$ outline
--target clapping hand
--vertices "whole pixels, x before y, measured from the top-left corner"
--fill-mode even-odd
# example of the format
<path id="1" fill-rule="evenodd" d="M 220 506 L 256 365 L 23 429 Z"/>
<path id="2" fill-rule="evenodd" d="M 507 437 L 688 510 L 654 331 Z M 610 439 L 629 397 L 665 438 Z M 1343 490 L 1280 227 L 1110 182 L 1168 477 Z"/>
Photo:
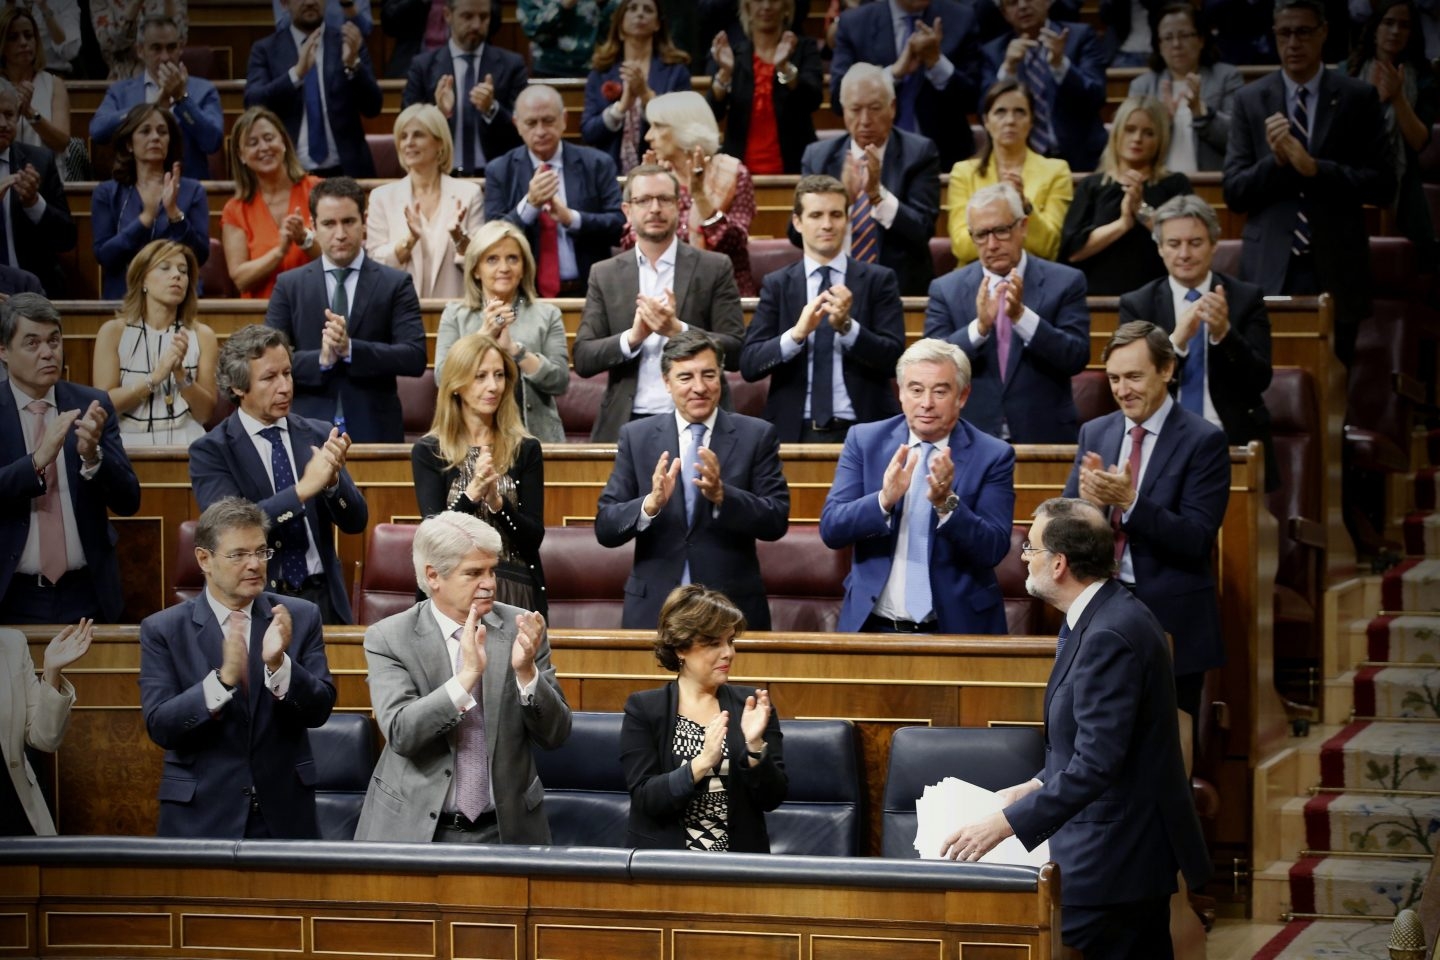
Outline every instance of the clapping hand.
<path id="1" fill-rule="evenodd" d="M 58 690 L 61 689 L 61 674 L 64 669 L 85 655 L 89 648 L 93 638 L 93 620 L 82 618 L 77 624 L 67 626 L 52 638 L 45 649 L 42 670 L 44 681 Z"/>
<path id="2" fill-rule="evenodd" d="M 888 513 L 904 498 L 909 488 L 913 472 L 920 459 L 918 450 L 912 450 L 907 444 L 901 443 L 887 467 L 883 477 L 881 490 L 879 494 L 880 506 Z"/>
<path id="3" fill-rule="evenodd" d="M 682 468 L 681 458 L 677 457 L 672 461 L 668 452 L 661 452 L 652 476 L 652 489 L 642 503 L 642 509 L 647 516 L 653 518 L 664 508 L 673 494 Z"/>
<path id="4" fill-rule="evenodd" d="M 93 464 L 98 457 L 104 425 L 108 416 L 106 411 L 97 400 L 92 400 L 84 415 L 75 420 L 76 450 L 83 464 Z"/>
<path id="5" fill-rule="evenodd" d="M 1136 496 L 1132 483 L 1128 463 L 1123 468 L 1116 464 L 1104 469 L 1099 455 L 1088 451 L 1082 458 L 1079 488 L 1080 496 L 1103 510 L 1113 506 L 1119 506 L 1126 511 L 1132 506 Z"/>
<path id="6" fill-rule="evenodd" d="M 523 685 L 527 685 L 534 679 L 536 672 L 534 662 L 543 639 L 545 628 L 545 619 L 539 612 L 519 613 L 516 618 L 517 631 L 511 654 L 511 665 L 519 682 Z"/>
<path id="7" fill-rule="evenodd" d="M 262 639 L 262 657 L 267 668 L 272 674 L 279 670 L 283 664 L 283 659 L 291 643 L 293 635 L 292 618 L 287 608 L 282 603 L 277 603 L 272 606 L 272 620 Z"/>
<path id="8" fill-rule="evenodd" d="M 717 768 L 723 759 L 725 740 L 728 728 L 729 712 L 722 710 L 706 725 L 703 744 L 700 753 L 691 763 L 692 779 L 697 783 Z"/>
<path id="9" fill-rule="evenodd" d="M 761 688 L 746 699 L 741 721 L 741 728 L 748 750 L 753 753 L 761 753 L 765 747 L 764 734 L 769 722 L 771 707 L 767 689 Z"/>
<path id="10" fill-rule="evenodd" d="M 323 329 L 320 361 L 323 366 L 332 366 L 347 356 L 349 352 L 349 341 L 345 317 L 336 314 L 327 308 L 325 312 L 326 322 Z"/>

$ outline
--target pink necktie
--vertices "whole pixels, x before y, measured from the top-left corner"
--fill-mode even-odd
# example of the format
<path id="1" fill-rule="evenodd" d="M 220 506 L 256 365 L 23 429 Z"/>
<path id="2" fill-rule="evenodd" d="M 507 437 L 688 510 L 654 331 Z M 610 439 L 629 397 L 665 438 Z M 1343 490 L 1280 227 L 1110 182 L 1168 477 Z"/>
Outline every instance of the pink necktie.
<path id="1" fill-rule="evenodd" d="M 1009 288 L 1008 281 L 1003 280 L 995 288 L 993 292 L 996 304 L 995 334 L 997 339 L 997 349 L 1002 383 L 1007 380 L 1008 368 L 1013 336 L 1013 322 L 1009 316 L 1005 299 Z"/>
<path id="2" fill-rule="evenodd" d="M 558 240 L 558 224 L 547 208 L 542 208 L 539 214 L 539 253 L 536 282 L 539 295 L 543 298 L 549 299 L 558 296 L 561 283 L 559 265 Z M 547 172 L 553 168 L 547 163 L 542 163 L 540 169 Z"/>
<path id="3" fill-rule="evenodd" d="M 458 811 L 472 821 L 477 820 L 489 798 L 490 775 L 485 730 L 481 684 L 471 691 L 477 702 L 460 720 L 456 733 L 455 801 Z M 455 669 L 458 674 L 463 662 L 463 646 L 456 646 Z M 463 633 L 463 628 L 458 628 L 452 636 L 459 642 Z"/>
<path id="4" fill-rule="evenodd" d="M 52 583 L 58 582 L 68 569 L 62 508 L 56 461 L 52 461 L 44 470 L 45 491 L 35 502 L 39 534 L 40 572 Z M 26 404 L 26 409 L 35 416 L 34 423 L 32 451 L 39 446 L 45 435 L 47 413 L 51 404 L 41 399 Z"/>
<path id="5" fill-rule="evenodd" d="M 1143 426 L 1138 425 L 1130 429 L 1132 445 L 1128 461 L 1132 489 L 1138 490 L 1139 475 L 1144 441 L 1147 431 Z M 1126 534 L 1121 528 L 1121 508 L 1117 505 L 1112 512 L 1112 525 L 1115 532 L 1115 558 L 1118 564 L 1123 554 L 1128 538 Z"/>

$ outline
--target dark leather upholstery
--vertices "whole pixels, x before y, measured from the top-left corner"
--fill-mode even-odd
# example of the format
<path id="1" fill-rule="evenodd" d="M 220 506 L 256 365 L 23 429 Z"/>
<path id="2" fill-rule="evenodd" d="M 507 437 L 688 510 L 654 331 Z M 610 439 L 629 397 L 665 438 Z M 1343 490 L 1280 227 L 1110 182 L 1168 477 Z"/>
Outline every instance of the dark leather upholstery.
<path id="1" fill-rule="evenodd" d="M 428 367 L 417 377 L 397 376 L 396 380 L 398 396 L 401 404 L 406 444 L 412 444 L 429 431 L 434 417 L 437 401 L 437 389 L 433 368 Z"/>
<path id="2" fill-rule="evenodd" d="M 614 549 L 603 547 L 597 542 L 593 528 L 588 526 L 547 527 L 540 551 L 541 564 L 545 572 L 550 625 L 555 627 L 585 629 L 621 629 L 625 584 L 633 567 L 634 541 Z"/>
<path id="3" fill-rule="evenodd" d="M 1087 369 L 1071 377 L 1072 395 L 1078 411 L 1079 421 L 1082 424 L 1112 412 L 1118 408 L 1104 370 Z"/>
<path id="4" fill-rule="evenodd" d="M 625 843 L 630 800 L 619 758 L 622 713 L 574 711 L 572 715 L 571 734 L 560 747 L 550 752 L 532 747 L 539 777 L 545 788 L 544 808 L 551 828 L 552 842 L 558 846 L 624 847 Z"/>
<path id="5" fill-rule="evenodd" d="M 984 728 L 919 726 L 896 729 L 891 742 L 889 766 L 883 797 L 882 836 L 882 857 L 915 859 L 919 856 L 913 845 L 917 825 L 915 802 L 928 787 L 951 775 L 990 790 L 999 790 L 1032 778 L 1044 766 L 1044 746 L 1041 731 L 1031 727 L 1002 727 Z"/>
<path id="6" fill-rule="evenodd" d="M 1276 367 L 1271 384 L 1263 396 L 1271 416 L 1274 450 L 1279 472 L 1279 488 L 1267 494 L 1267 505 L 1278 522 L 1277 562 L 1274 613 L 1275 655 L 1281 659 L 1318 659 L 1321 636 L 1317 617 L 1325 560 L 1320 494 L 1323 481 L 1322 442 L 1324 430 L 1312 373 L 1300 368 Z"/>
<path id="7" fill-rule="evenodd" d="M 957 259 L 954 254 L 951 242 L 948 235 L 944 236 L 931 237 L 929 241 L 929 250 L 935 277 L 943 277 L 957 267 Z"/>
<path id="8" fill-rule="evenodd" d="M 1239 276 L 1241 258 L 1242 240 L 1238 238 L 1222 239 L 1217 242 L 1212 264 L 1212 270 L 1232 276 Z"/>
<path id="9" fill-rule="evenodd" d="M 785 768 L 789 783 L 787 798 L 778 809 L 765 814 L 771 853 L 791 855 L 854 856 L 860 854 L 860 818 L 861 788 L 858 769 L 856 735 L 852 723 L 844 720 L 782 720 L 785 753 Z"/>
<path id="10" fill-rule="evenodd" d="M 316 771 L 316 816 L 322 840 L 352 840 L 377 756 L 374 723 L 367 714 L 333 712 L 323 726 L 309 730 L 309 738 Z"/>
<path id="11" fill-rule="evenodd" d="M 407 175 L 400 163 L 393 134 L 366 134 L 366 141 L 375 163 L 375 177 L 383 179 L 397 179 Z"/>
<path id="12" fill-rule="evenodd" d="M 239 298 L 239 293 L 230 277 L 221 241 L 212 236 L 209 240 L 209 253 L 207 261 L 200 269 L 201 294 L 206 298 Z"/>
<path id="13" fill-rule="evenodd" d="M 556 397 L 556 404 L 568 442 L 589 442 L 595 418 L 600 408 L 607 384 L 607 378 L 599 376 L 588 378 L 580 377 L 572 368 L 569 372 L 569 386 L 566 392 Z"/>
<path id="14" fill-rule="evenodd" d="M 416 602 L 417 585 L 412 557 L 412 546 L 417 525 L 381 523 L 371 529 L 366 550 L 366 562 L 360 566 L 352 591 L 352 614 L 356 624 L 369 625 L 408 608 Z"/>
<path id="15" fill-rule="evenodd" d="M 1025 582 L 1028 576 L 1028 567 L 1022 556 L 1022 545 L 1028 539 L 1029 527 L 1016 524 L 1012 525 L 1010 549 L 995 570 L 1006 608 L 1007 630 L 1010 635 L 1041 635 L 1045 633 L 1043 602 L 1031 596 L 1026 589 Z"/>
<path id="16" fill-rule="evenodd" d="M 172 588 L 169 604 L 173 605 L 197 597 L 204 588 L 204 576 L 195 557 L 194 548 L 194 538 L 197 520 L 186 520 L 181 523 L 177 531 L 177 549 L 172 581 Z"/>
<path id="17" fill-rule="evenodd" d="M 725 375 L 728 386 L 730 399 L 734 412 L 748 416 L 762 418 L 769 391 L 770 380 L 768 376 L 754 383 L 745 381 L 742 375 L 736 371 L 728 371 Z"/>
<path id="18" fill-rule="evenodd" d="M 761 239 L 749 239 L 748 248 L 752 275 L 757 287 L 768 273 L 781 269 L 801 259 L 803 255 L 802 249 L 793 245 L 787 237 Z"/>
<path id="19" fill-rule="evenodd" d="M 756 541 L 757 554 L 771 612 L 773 632 L 835 632 L 844 594 L 844 580 L 850 570 L 851 549 L 833 550 L 822 542 L 816 524 L 792 524 L 780 541 Z"/>

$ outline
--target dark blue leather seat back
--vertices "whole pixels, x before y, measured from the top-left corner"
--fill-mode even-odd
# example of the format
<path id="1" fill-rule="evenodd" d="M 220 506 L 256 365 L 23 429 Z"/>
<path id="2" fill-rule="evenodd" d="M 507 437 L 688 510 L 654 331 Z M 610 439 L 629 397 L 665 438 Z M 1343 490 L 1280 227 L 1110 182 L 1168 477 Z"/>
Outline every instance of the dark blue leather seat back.
<path id="1" fill-rule="evenodd" d="M 622 713 L 576 711 L 572 715 L 571 735 L 559 748 L 549 751 L 533 750 L 540 778 L 546 789 L 544 805 L 554 846 L 577 846 L 624 847 L 630 799 L 619 760 Z"/>
<path id="2" fill-rule="evenodd" d="M 772 853 L 795 855 L 859 856 L 861 795 L 854 727 L 848 720 L 782 720 L 785 767 L 789 783 L 787 799 L 779 808 L 765 815 Z"/>
<path id="3" fill-rule="evenodd" d="M 374 723 L 366 714 L 333 712 L 322 727 L 309 730 L 309 739 L 316 770 L 316 814 L 321 840 L 352 840 L 376 759 Z"/>

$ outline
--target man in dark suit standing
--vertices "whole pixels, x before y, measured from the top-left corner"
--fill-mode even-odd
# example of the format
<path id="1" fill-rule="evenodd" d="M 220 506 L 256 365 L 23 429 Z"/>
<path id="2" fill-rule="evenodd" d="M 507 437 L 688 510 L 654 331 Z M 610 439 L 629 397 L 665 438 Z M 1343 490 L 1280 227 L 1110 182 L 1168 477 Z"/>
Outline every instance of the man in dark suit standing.
<path id="1" fill-rule="evenodd" d="M 974 862 L 1011 834 L 1031 850 L 1048 838 L 1052 857 L 1064 874 L 1061 917 L 1063 943 L 1099 960 L 1148 960 L 1173 956 L 1169 915 L 1178 870 L 1192 887 L 1204 881 L 1210 872 L 1209 856 L 1195 811 L 1175 724 L 1174 684 L 1166 637 L 1151 611 L 1113 580 L 1114 546 L 1112 531 L 1103 514 L 1084 501 L 1055 498 L 1038 507 L 1026 549 L 1027 591 L 1066 614 L 1045 696 L 1046 764 L 1035 778 L 999 792 L 1004 810 L 963 827 L 943 841 L 942 856 Z"/>
<path id="2" fill-rule="evenodd" d="M 290 412 L 294 395 L 290 346 L 283 332 L 252 324 L 229 336 L 217 361 L 217 383 L 237 408 L 227 418 L 190 446 L 189 471 L 196 498 L 202 510 L 222 498 L 239 496 L 258 504 L 274 529 L 271 544 L 276 551 L 268 569 L 270 591 L 306 599 L 318 606 L 325 624 L 353 622 L 340 561 L 335 550 L 334 527 L 351 534 L 363 534 L 368 522 L 368 506 L 344 467 L 350 438 L 326 422 L 306 419 Z"/>
<path id="3" fill-rule="evenodd" d="M 615 442 L 628 420 L 674 411 L 675 404 L 662 376 L 661 353 L 667 339 L 693 327 L 707 332 L 734 370 L 745 326 L 730 257 L 678 242 L 678 181 L 666 167 L 644 164 L 629 173 L 623 192 L 623 208 L 638 237 L 635 249 L 596 264 L 591 271 L 581 323 L 575 339 L 573 361 L 576 372 L 585 378 L 609 371 L 609 382 L 590 438 L 597 442 Z M 722 379 L 721 404 L 727 405 Z"/>
<path id="4" fill-rule="evenodd" d="M 323 0 L 284 0 L 292 21 L 251 48 L 244 94 L 245 106 L 265 105 L 281 118 L 294 143 L 303 169 L 323 177 L 343 175 L 366 178 L 376 177 L 374 162 L 367 144 L 361 118 L 379 115 L 383 98 L 374 74 L 370 55 L 357 25 L 349 21 L 339 24 L 325 24 Z"/>
<path id="5" fill-rule="evenodd" d="M 1278 489 L 1280 478 L 1273 448 L 1270 415 L 1262 395 L 1272 380 L 1270 323 L 1261 287 L 1212 271 L 1212 260 L 1221 225 L 1209 203 L 1193 194 L 1174 197 L 1155 211 L 1151 228 L 1169 275 L 1122 296 L 1119 306 L 1119 323 L 1145 319 L 1167 331 L 1177 354 L 1179 405 L 1223 428 L 1231 446 L 1243 446 L 1256 439 L 1265 447 L 1267 490 Z"/>
<path id="6" fill-rule="evenodd" d="M 141 660 L 139 682 L 147 732 L 166 751 L 159 793 L 159 836 L 234 839 L 318 839 L 314 792 L 315 768 L 307 730 L 326 723 L 337 695 L 326 661 L 319 612 L 307 601 L 264 592 L 269 519 L 258 506 L 235 496 L 211 504 L 202 514 L 195 533 L 195 556 L 207 582 L 201 595 L 145 618 L 140 627 Z"/>
<path id="7" fill-rule="evenodd" d="M 434 103 L 452 122 L 456 175 L 477 177 L 483 175 L 487 163 L 520 144 L 511 114 L 518 96 L 528 80 L 525 64 L 520 55 L 487 42 L 495 0 L 445 0 L 444 17 L 451 33 L 447 44 L 415 56 L 410 64 L 402 97 L 402 109 L 416 103 Z"/>
<path id="8" fill-rule="evenodd" d="M 1089 316 L 1084 273 L 1073 268 L 1028 255 L 1024 250 L 1027 223 L 1021 198 L 1012 185 L 1004 182 L 975 191 L 964 213 L 980 259 L 931 283 L 923 335 L 940 338 L 958 346 L 970 359 L 973 377 L 967 420 L 983 431 L 1014 443 L 1074 443 L 1079 430 L 1078 414 L 1073 398 L 1070 378 L 1083 370 L 1089 357 Z"/>
<path id="9" fill-rule="evenodd" d="M 485 171 L 485 219 L 505 219 L 524 230 L 536 261 L 538 294 L 543 298 L 584 295 L 592 265 L 611 256 L 611 248 L 618 244 L 625 220 L 615 164 L 606 152 L 563 141 L 566 113 L 563 101 L 553 85 L 526 86 L 515 101 L 514 121 L 524 144 L 490 161 Z"/>
<path id="10" fill-rule="evenodd" d="M 821 140 L 809 146 L 802 157 L 801 174 L 827 174 L 843 181 L 850 198 L 847 252 L 859 261 L 887 266 L 896 273 L 902 296 L 923 296 L 934 274 L 929 248 L 939 210 L 939 157 L 935 144 L 926 137 L 895 129 L 896 95 L 894 79 L 890 72 L 872 64 L 860 63 L 851 66 L 839 88 L 848 136 Z M 791 241 L 800 245 L 799 233 L 791 232 Z"/>
<path id="11" fill-rule="evenodd" d="M 75 248 L 77 234 L 53 154 L 43 147 L 14 142 L 19 122 L 19 96 L 13 85 L 0 77 L 0 186 L 5 189 L 0 204 L 4 214 L 0 228 L 0 264 L 28 271 L 39 278 L 48 297 L 58 298 L 67 291 L 57 255 Z"/>
<path id="12" fill-rule="evenodd" d="M 63 365 L 61 317 L 52 304 L 39 294 L 24 293 L 11 296 L 0 308 L 0 361 L 6 365 L 8 382 L 0 385 L 0 624 L 58 623 L 81 618 L 117 623 L 125 605 L 113 543 L 117 536 L 106 511 L 130 517 L 140 508 L 140 487 L 121 441 L 114 409 L 106 392 L 59 379 Z"/>
<path id="13" fill-rule="evenodd" d="M 831 549 L 853 546 L 854 556 L 838 626 L 848 632 L 1003 634 L 1007 629 L 1003 598 L 993 569 L 1009 551 L 1015 494 L 1013 488 L 1015 453 L 1009 445 L 985 434 L 959 418 L 970 393 L 970 364 L 959 348 L 938 339 L 923 339 L 906 350 L 896 365 L 903 415 L 850 429 L 821 515 L 820 534 Z"/>
<path id="14" fill-rule="evenodd" d="M 1105 511 L 1114 526 L 1118 578 L 1149 606 L 1174 641 L 1174 666 L 1178 707 L 1196 719 L 1205 671 L 1224 665 L 1225 657 L 1212 553 L 1228 502 L 1231 471 L 1225 432 L 1175 402 L 1168 389 L 1176 368 L 1174 348 L 1166 332 L 1149 322 L 1122 324 L 1102 352 L 1119 410 L 1082 426 L 1075 461 L 1064 491 L 1066 497 L 1080 496 Z"/>
<path id="15" fill-rule="evenodd" d="M 838 21 L 831 72 L 831 102 L 837 113 L 842 111 L 841 88 L 845 74 L 856 62 L 883 66 L 896 81 L 896 128 L 928 138 L 937 145 L 943 170 L 974 154 L 975 145 L 970 125 L 960 119 L 975 111 L 979 93 L 979 49 L 977 19 L 971 5 L 950 0 L 896 0 L 892 2 L 867 4 L 843 12 Z"/>
<path id="16" fill-rule="evenodd" d="M 416 291 L 409 274 L 367 258 L 363 249 L 366 194 L 360 185 L 348 177 L 335 177 L 318 184 L 309 195 L 314 231 L 323 256 L 307 265 L 281 274 L 269 301 L 265 324 L 284 332 L 295 349 L 295 411 L 302 416 L 328 421 L 359 443 L 398 443 L 404 440 L 403 416 L 397 391 L 396 376 L 421 376 L 426 366 L 425 335 Z"/>
<path id="17" fill-rule="evenodd" d="M 751 629 L 768 630 L 772 621 L 755 549 L 755 540 L 777 541 L 788 529 L 789 493 L 780 462 L 776 430 L 765 421 L 719 410 L 723 364 L 714 341 L 701 331 L 686 331 L 668 340 L 661 355 L 664 383 L 673 399 L 674 410 L 627 424 L 621 432 L 614 468 L 600 499 L 594 528 L 599 543 L 612 548 L 636 539 L 634 569 L 627 583 L 622 625 L 628 629 L 653 629 L 669 591 L 682 584 L 698 582 L 725 593 L 744 614 Z"/>
<path id="18" fill-rule="evenodd" d="M 741 355 L 741 372 L 749 382 L 771 377 L 765 415 L 775 426 L 781 442 L 841 443 L 852 424 L 883 419 L 899 412 L 890 381 L 905 340 L 904 319 L 895 275 L 889 268 L 863 263 L 843 254 L 849 200 L 845 185 L 833 177 L 812 174 L 802 177 L 795 190 L 792 223 L 803 239 L 804 259 L 765 277 L 756 313 L 748 327 Z"/>
<path id="19" fill-rule="evenodd" d="M 999 0 L 1002 15 L 1011 28 L 983 46 L 985 86 L 1007 77 L 1018 79 L 1031 91 L 1035 110 L 1030 144 L 1040 153 L 1065 159 L 1075 172 L 1095 169 L 1108 137 L 1099 113 L 1105 102 L 1106 60 L 1101 42 L 1090 27 L 1081 23 L 1060 23 L 1049 18 L 1051 0 Z"/>
<path id="20" fill-rule="evenodd" d="M 1236 96 L 1224 169 L 1224 198 L 1230 209 L 1246 215 L 1241 260 L 1241 279 L 1259 284 L 1267 295 L 1312 295 L 1328 290 L 1336 299 L 1336 355 L 1347 365 L 1351 360 L 1359 321 L 1368 314 L 1370 294 L 1369 247 L 1362 206 L 1391 204 L 1395 188 L 1394 167 L 1375 86 L 1326 68 L 1321 55 L 1327 34 L 1324 5 L 1316 0 L 1278 0 L 1273 23 L 1282 69 L 1242 88 Z"/>

